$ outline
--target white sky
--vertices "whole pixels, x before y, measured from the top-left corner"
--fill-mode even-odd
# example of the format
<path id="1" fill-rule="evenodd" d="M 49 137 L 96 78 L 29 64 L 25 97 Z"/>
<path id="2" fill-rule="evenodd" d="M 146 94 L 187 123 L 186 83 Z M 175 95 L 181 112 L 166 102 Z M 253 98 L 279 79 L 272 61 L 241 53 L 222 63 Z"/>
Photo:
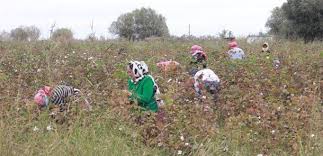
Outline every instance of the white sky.
<path id="1" fill-rule="evenodd" d="M 176 0 L 86 0 L 2 0 L 0 7 L 0 31 L 4 30 L 8 31 L 21 25 L 34 25 L 41 29 L 42 37 L 48 37 L 50 26 L 56 20 L 56 28 L 66 27 L 72 29 L 76 38 L 85 38 L 91 32 L 90 27 L 91 21 L 94 20 L 94 28 L 97 36 L 104 35 L 102 36 L 109 37 L 113 36 L 108 31 L 110 24 L 117 19 L 119 15 L 133 10 L 137 8 L 145 7 L 149 7 L 166 17 L 169 30 L 172 35 L 180 36 L 184 34 L 188 34 L 188 25 L 191 24 L 191 34 L 198 36 L 205 35 L 215 35 L 223 29 L 229 29 L 237 36 L 241 36 L 259 32 L 260 31 L 266 31 L 265 24 L 273 8 L 277 6 L 281 6 L 286 0 Z"/>

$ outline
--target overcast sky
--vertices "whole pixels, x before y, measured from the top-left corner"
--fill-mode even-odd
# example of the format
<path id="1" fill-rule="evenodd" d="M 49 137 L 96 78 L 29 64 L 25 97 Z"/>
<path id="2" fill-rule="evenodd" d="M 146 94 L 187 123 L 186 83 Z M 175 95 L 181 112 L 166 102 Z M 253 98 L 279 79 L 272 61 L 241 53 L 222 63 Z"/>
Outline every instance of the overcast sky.
<path id="1" fill-rule="evenodd" d="M 56 22 L 56 27 L 60 28 L 65 27 L 72 29 L 76 38 L 85 38 L 91 32 L 90 27 L 92 19 L 94 22 L 94 28 L 97 36 L 102 35 L 106 37 L 112 37 L 112 34 L 109 34 L 108 29 L 111 23 L 117 19 L 119 15 L 133 10 L 137 8 L 145 7 L 149 7 L 166 17 L 170 34 L 180 36 L 184 34 L 188 34 L 188 25 L 191 24 L 191 34 L 198 36 L 205 35 L 215 35 L 223 29 L 229 29 L 237 36 L 247 35 L 261 31 L 266 31 L 265 24 L 273 8 L 281 5 L 287 0 L 176 0 L 85 0 L 4 0 L 0 6 L 0 31 L 4 30 L 8 31 L 21 25 L 34 25 L 41 29 L 42 37 L 48 37 L 50 25 Z"/>

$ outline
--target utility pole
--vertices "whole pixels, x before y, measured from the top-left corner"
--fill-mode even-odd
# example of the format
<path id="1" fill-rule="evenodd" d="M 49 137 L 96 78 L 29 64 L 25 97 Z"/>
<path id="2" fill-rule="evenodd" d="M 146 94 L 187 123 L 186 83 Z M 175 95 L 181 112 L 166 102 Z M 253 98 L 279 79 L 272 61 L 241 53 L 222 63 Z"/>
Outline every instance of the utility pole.
<path id="1" fill-rule="evenodd" d="M 189 33 L 188 31 L 189 38 L 191 36 L 190 31 L 190 23 L 189 26 Z"/>
<path id="2" fill-rule="evenodd" d="M 94 24 L 92 23 L 94 23 L 93 19 L 92 19 L 90 27 L 91 27 L 91 32 L 93 35 L 94 31 Z"/>
<path id="3" fill-rule="evenodd" d="M 52 34 L 54 30 L 54 28 L 56 25 L 56 21 L 53 21 L 55 22 L 51 25 L 50 30 L 50 39 L 52 36 Z"/>

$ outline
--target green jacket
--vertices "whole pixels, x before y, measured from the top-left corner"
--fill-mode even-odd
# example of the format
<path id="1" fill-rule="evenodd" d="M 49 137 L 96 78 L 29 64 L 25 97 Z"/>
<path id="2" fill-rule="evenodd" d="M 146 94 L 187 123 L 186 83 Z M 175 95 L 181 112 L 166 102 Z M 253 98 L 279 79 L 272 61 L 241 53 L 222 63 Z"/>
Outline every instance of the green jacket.
<path id="1" fill-rule="evenodd" d="M 150 111 L 157 112 L 158 110 L 158 106 L 154 96 L 153 89 L 154 91 L 154 83 L 150 76 L 143 76 L 145 77 L 135 84 L 131 81 L 131 79 L 128 80 L 128 90 L 133 94 L 128 98 L 132 101 L 137 101 L 139 105 L 140 106 L 147 110 L 152 110 Z"/>

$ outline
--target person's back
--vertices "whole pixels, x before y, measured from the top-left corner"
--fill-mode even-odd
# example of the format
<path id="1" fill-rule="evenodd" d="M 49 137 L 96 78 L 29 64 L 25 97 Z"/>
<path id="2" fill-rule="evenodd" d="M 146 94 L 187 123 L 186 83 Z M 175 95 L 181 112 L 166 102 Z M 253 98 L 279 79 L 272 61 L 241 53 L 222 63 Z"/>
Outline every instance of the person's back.
<path id="1" fill-rule="evenodd" d="M 245 58 L 245 54 L 243 50 L 239 48 L 237 41 L 236 42 L 235 38 L 232 38 L 230 42 L 228 44 L 229 48 L 229 52 L 228 50 L 227 53 L 231 59 L 235 60 L 236 59 L 243 59 Z"/>
<path id="2" fill-rule="evenodd" d="M 220 80 L 218 76 L 210 69 L 203 69 L 199 71 L 194 75 L 194 88 L 197 94 L 200 95 L 201 95 L 202 86 L 209 92 L 212 94 L 216 94 L 218 92 L 218 88 L 220 83 Z"/>
<path id="3" fill-rule="evenodd" d="M 220 82 L 220 80 L 218 76 L 210 69 L 203 69 L 199 71 L 194 75 L 194 78 L 195 80 L 200 79 L 203 81 L 213 81 Z"/>
<path id="4" fill-rule="evenodd" d="M 231 49 L 226 53 L 228 53 L 231 59 L 241 59 L 245 58 L 245 54 L 243 50 L 237 47 L 235 47 Z"/>
<path id="5" fill-rule="evenodd" d="M 157 112 L 158 108 L 157 103 L 154 96 L 154 83 L 151 77 L 146 75 L 143 78 L 136 83 L 135 83 L 129 79 L 128 82 L 128 89 L 132 94 L 130 97 L 131 102 L 136 100 L 138 103 L 138 105 L 146 109 L 150 110 L 154 112 Z"/>
<path id="6" fill-rule="evenodd" d="M 164 105 L 164 101 L 161 98 L 161 93 L 159 89 L 158 85 L 155 80 L 153 76 L 152 75 L 151 76 L 149 72 L 148 65 L 143 61 L 138 62 L 141 64 L 142 68 L 142 70 L 143 74 L 149 76 L 152 80 L 154 84 L 154 90 L 153 94 L 154 92 L 155 99 L 157 102 L 158 106 L 160 106 Z"/>

